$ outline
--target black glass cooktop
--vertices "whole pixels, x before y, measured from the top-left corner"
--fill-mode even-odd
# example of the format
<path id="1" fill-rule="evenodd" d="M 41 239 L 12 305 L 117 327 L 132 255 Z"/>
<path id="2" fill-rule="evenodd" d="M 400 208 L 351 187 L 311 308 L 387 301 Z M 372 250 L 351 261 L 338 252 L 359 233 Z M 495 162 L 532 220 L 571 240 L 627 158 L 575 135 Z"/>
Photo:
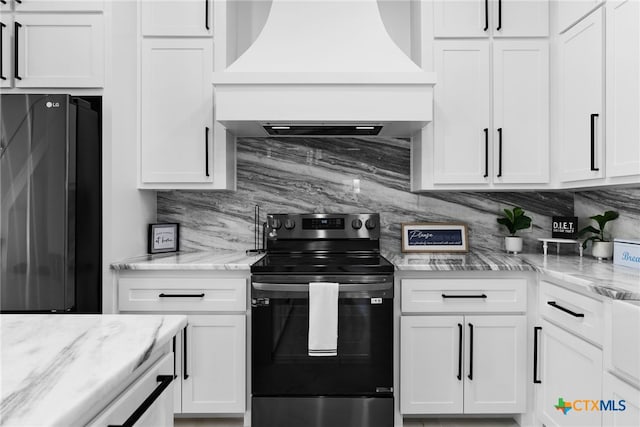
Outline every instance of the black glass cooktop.
<path id="1" fill-rule="evenodd" d="M 268 254 L 251 266 L 251 273 L 337 273 L 362 274 L 393 273 L 394 267 L 387 259 L 378 254 L 361 254 L 333 253 L 331 254 Z"/>

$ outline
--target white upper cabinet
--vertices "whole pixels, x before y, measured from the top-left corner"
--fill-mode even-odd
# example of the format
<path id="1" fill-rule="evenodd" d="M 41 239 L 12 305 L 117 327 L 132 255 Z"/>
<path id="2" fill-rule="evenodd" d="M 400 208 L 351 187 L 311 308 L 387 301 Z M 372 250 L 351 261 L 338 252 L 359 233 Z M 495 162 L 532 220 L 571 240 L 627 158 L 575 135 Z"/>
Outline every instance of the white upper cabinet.
<path id="1" fill-rule="evenodd" d="M 485 40 L 449 41 L 439 40 L 434 43 L 435 67 L 439 80 L 434 89 L 434 157 L 433 162 L 434 182 L 455 184 L 466 183 L 487 183 L 489 178 L 488 164 L 490 155 L 489 151 L 490 115 L 489 105 L 490 100 L 489 41 Z"/>
<path id="2" fill-rule="evenodd" d="M 560 62 L 560 139 L 557 144 L 561 147 L 560 178 L 563 182 L 602 178 L 604 174 L 604 117 L 603 80 L 604 66 L 603 50 L 604 22 L 603 10 L 599 9 L 560 36 L 561 57 Z"/>
<path id="3" fill-rule="evenodd" d="M 141 1 L 142 35 L 147 36 L 213 36 L 212 26 L 213 18 L 213 2 L 216 0 L 195 0 L 175 1 L 158 0 L 154 1 Z"/>
<path id="4" fill-rule="evenodd" d="M 210 39 L 143 39 L 142 44 L 141 81 L 141 106 L 142 110 L 141 125 L 141 183 L 205 183 L 212 182 L 213 90 L 210 79 L 213 66 L 213 47 Z"/>
<path id="5" fill-rule="evenodd" d="M 15 87 L 33 88 L 42 87 L 60 87 L 64 88 L 85 87 L 102 87 L 104 83 L 104 22 L 102 14 L 55 14 L 25 13 L 14 15 L 13 33 L 14 51 L 13 75 Z M 7 63 L 3 61 L 3 72 Z"/>
<path id="6" fill-rule="evenodd" d="M 603 3 L 604 3 L 604 0 L 553 0 L 557 2 L 557 21 L 558 25 L 557 32 L 562 32 L 577 22 L 585 16 L 591 11 Z"/>
<path id="7" fill-rule="evenodd" d="M 456 1 L 436 0 L 433 5 L 434 17 L 434 35 L 437 37 L 488 37 L 490 34 L 490 17 L 489 4 L 487 0 L 464 0 Z"/>
<path id="8" fill-rule="evenodd" d="M 8 16 L 3 14 L 0 18 L 0 87 L 11 87 L 13 80 L 13 71 L 9 68 L 13 64 L 11 56 L 11 40 L 12 20 Z"/>
<path id="9" fill-rule="evenodd" d="M 433 5 L 434 17 L 434 37 L 448 38 L 457 37 L 487 37 L 492 35 L 498 37 L 542 37 L 548 35 L 548 21 L 549 5 L 547 0 L 436 0 Z"/>
<path id="10" fill-rule="evenodd" d="M 606 7 L 606 105 L 607 117 L 606 132 L 607 176 L 616 177 L 640 174 L 640 10 L 640 2 L 633 0 L 617 0 L 607 2 Z"/>
<path id="11" fill-rule="evenodd" d="M 493 119 L 494 161 L 494 182 L 499 183 L 546 183 L 549 179 L 549 85 L 548 41 L 544 40 L 520 40 L 516 41 L 496 40 L 494 44 L 493 61 L 494 115 Z"/>
<path id="12" fill-rule="evenodd" d="M 548 0 L 494 0 L 492 3 L 492 32 L 494 37 L 546 37 L 549 33 L 549 4 Z"/>

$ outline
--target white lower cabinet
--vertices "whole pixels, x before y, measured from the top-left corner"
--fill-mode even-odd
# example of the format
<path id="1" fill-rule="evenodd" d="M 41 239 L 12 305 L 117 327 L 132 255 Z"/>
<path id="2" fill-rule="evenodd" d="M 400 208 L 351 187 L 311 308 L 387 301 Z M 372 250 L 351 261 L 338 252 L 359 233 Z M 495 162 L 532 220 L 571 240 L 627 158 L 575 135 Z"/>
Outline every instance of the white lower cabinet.
<path id="1" fill-rule="evenodd" d="M 183 341 L 186 345 L 183 352 L 182 393 L 182 413 L 241 413 L 245 411 L 245 374 L 246 356 L 245 333 L 245 315 L 189 315 L 187 329 Z"/>
<path id="2" fill-rule="evenodd" d="M 606 372 L 603 379 L 603 399 L 613 401 L 613 404 L 609 403 L 612 410 L 603 411 L 603 426 L 612 427 L 635 427 L 640 426 L 640 390 L 619 379 L 610 373 Z"/>
<path id="3" fill-rule="evenodd" d="M 601 400 L 602 396 L 602 385 L 603 355 L 602 350 L 565 330 L 547 321 L 542 321 L 541 326 L 540 340 L 539 385 L 537 397 L 538 416 L 541 422 L 548 427 L 555 426 L 578 426 L 582 427 L 602 425 L 602 411 L 585 410 L 584 405 L 580 403 L 565 413 L 559 406 L 575 400 Z"/>
<path id="4" fill-rule="evenodd" d="M 526 315 L 478 315 L 474 316 L 402 316 L 401 321 L 401 413 L 406 414 L 449 414 L 520 413 L 526 411 Z"/>
<path id="5" fill-rule="evenodd" d="M 173 399 L 174 413 L 191 414 L 244 414 L 246 407 L 246 295 L 248 274 L 223 274 L 207 271 L 125 271 L 118 274 L 119 308 L 121 312 L 184 314 L 188 316 L 187 325 L 176 338 L 174 351 L 176 355 L 176 379 Z"/>

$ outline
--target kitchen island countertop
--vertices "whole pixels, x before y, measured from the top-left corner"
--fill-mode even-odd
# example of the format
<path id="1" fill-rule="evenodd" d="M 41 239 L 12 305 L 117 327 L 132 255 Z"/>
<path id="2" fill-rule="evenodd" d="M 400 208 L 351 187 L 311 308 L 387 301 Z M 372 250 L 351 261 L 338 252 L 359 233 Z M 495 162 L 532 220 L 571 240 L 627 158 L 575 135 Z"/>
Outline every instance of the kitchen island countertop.
<path id="1" fill-rule="evenodd" d="M 62 314 L 2 314 L 0 318 L 0 370 L 2 374 L 0 382 L 0 425 L 75 425 L 84 424 L 108 405 L 109 399 L 130 381 L 132 373 L 148 359 L 152 353 L 166 345 L 179 330 L 186 325 L 187 318 L 183 315 L 87 315 Z"/>

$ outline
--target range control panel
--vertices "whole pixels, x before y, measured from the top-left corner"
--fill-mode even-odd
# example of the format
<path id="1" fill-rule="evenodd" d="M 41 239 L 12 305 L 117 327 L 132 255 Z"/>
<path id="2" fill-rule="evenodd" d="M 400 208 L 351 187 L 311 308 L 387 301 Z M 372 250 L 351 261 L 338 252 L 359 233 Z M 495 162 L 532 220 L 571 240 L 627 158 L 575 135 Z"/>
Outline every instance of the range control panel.
<path id="1" fill-rule="evenodd" d="M 361 239 L 378 240 L 380 236 L 380 218 L 378 213 L 368 213 L 364 214 L 267 214 L 267 239 L 279 239 L 316 240 L 329 239 Z"/>

